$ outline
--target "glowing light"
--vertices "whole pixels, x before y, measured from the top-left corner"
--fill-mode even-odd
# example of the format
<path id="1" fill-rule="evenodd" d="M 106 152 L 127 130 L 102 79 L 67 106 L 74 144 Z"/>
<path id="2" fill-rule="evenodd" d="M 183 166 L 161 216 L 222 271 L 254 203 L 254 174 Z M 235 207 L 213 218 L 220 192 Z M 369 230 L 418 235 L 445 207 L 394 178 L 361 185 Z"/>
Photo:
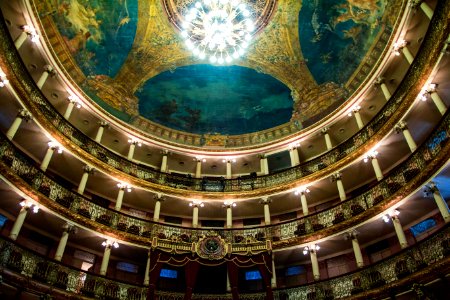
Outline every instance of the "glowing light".
<path id="1" fill-rule="evenodd" d="M 204 0 L 197 2 L 188 9 L 181 26 L 183 29 L 181 35 L 185 40 L 186 47 L 191 50 L 194 56 L 203 59 L 207 58 L 211 64 L 227 64 L 232 63 L 233 59 L 237 59 L 245 53 L 244 49 L 248 47 L 252 37 L 252 33 L 255 28 L 254 22 L 250 18 L 252 13 L 246 5 L 237 0 Z"/>

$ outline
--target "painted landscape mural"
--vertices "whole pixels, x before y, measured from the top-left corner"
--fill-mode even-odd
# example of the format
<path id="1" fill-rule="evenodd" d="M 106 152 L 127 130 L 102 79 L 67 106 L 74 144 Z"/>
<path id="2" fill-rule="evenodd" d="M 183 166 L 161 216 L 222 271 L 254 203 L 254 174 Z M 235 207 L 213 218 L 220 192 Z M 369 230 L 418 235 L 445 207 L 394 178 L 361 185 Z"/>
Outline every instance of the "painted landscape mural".
<path id="1" fill-rule="evenodd" d="M 267 129 L 289 121 L 292 111 L 292 102 L 289 89 L 282 83 L 270 76 L 260 73 L 248 68 L 235 66 L 219 67 L 208 65 L 194 65 L 177 68 L 173 71 L 167 71 L 149 80 L 137 94 L 139 98 L 139 110 L 142 116 L 173 128 L 201 134 L 206 133 L 239 134 Z"/>

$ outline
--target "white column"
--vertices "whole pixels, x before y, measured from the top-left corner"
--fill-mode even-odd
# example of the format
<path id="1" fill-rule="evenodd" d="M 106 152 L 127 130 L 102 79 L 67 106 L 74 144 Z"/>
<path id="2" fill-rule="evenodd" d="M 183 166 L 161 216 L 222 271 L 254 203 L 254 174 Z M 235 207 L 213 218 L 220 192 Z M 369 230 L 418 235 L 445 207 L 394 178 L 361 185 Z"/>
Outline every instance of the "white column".
<path id="1" fill-rule="evenodd" d="M 21 109 L 10 127 L 7 132 L 6 135 L 9 140 L 12 140 L 17 132 L 23 120 L 24 120 L 27 122 L 32 119 L 32 117 L 30 113 L 24 109 Z"/>
<path id="2" fill-rule="evenodd" d="M 18 49 L 19 50 L 29 36 L 33 43 L 35 43 L 39 40 L 39 36 L 36 31 L 33 27 L 27 25 L 23 25 L 22 27 L 21 25 L 22 33 L 15 39 L 14 43 L 17 50 Z"/>
<path id="3" fill-rule="evenodd" d="M 41 162 L 40 169 L 45 172 L 48 167 L 48 166 L 50 162 L 54 152 L 56 149 L 56 147 L 50 146 L 47 150 L 45 155 L 43 161 Z"/>
<path id="4" fill-rule="evenodd" d="M 73 230 L 73 225 L 69 224 L 65 224 L 63 228 L 62 236 L 61 236 L 55 255 L 54 259 L 58 261 L 61 261 L 63 255 L 66 247 L 69 235 Z"/>
<path id="5" fill-rule="evenodd" d="M 93 172 L 93 168 L 87 165 L 83 167 L 83 171 L 84 171 L 78 187 L 77 191 L 79 194 L 83 194 L 86 187 L 87 181 L 90 173 L 91 174 Z"/>
<path id="6" fill-rule="evenodd" d="M 312 268 L 314 280 L 319 280 L 320 278 L 320 273 L 318 261 L 317 256 L 317 252 L 315 249 L 311 248 L 309 252 L 312 265 Z M 312 247 L 314 247 L 313 245 Z"/>
<path id="7" fill-rule="evenodd" d="M 265 197 L 260 200 L 261 205 L 262 204 L 263 204 L 264 210 L 264 217 L 265 225 L 269 225 L 271 224 L 271 220 L 269 204 L 273 201 L 270 198 L 266 197 Z"/>
<path id="8" fill-rule="evenodd" d="M 195 178 L 200 178 L 202 177 L 201 173 L 202 167 L 202 159 L 196 159 L 196 163 Z"/>
<path id="9" fill-rule="evenodd" d="M 193 206 L 193 217 L 192 226 L 195 228 L 199 227 L 198 226 L 198 218 L 199 210 L 198 205 L 194 205 L 196 206 Z"/>
<path id="10" fill-rule="evenodd" d="M 406 124 L 406 123 L 401 121 L 395 128 L 396 133 L 398 133 L 402 132 L 409 147 L 411 152 L 413 152 L 417 149 L 417 145 L 414 140 Z"/>
<path id="11" fill-rule="evenodd" d="M 401 247 L 402 249 L 407 247 L 408 246 L 407 242 L 402 226 L 398 217 L 398 216 L 395 215 L 391 216 L 395 231 Z"/>
<path id="12" fill-rule="evenodd" d="M 129 139 L 128 142 L 130 145 L 127 157 L 130 160 L 132 160 L 134 155 L 136 145 L 140 147 L 142 144 L 141 142 L 134 139 Z"/>
<path id="13" fill-rule="evenodd" d="M 407 47 L 408 46 L 405 46 L 401 49 L 404 56 L 409 64 L 413 64 L 412 63 L 414 59 L 414 58 L 410 51 Z"/>
<path id="14" fill-rule="evenodd" d="M 301 204 L 304 217 L 305 215 L 306 217 L 309 213 L 308 205 L 306 197 L 306 191 L 302 191 L 300 192 L 300 196 Z"/>
<path id="15" fill-rule="evenodd" d="M 65 112 L 63 116 L 67 121 L 69 119 L 75 105 L 75 102 L 70 100 L 69 101 L 69 102 Z"/>
<path id="16" fill-rule="evenodd" d="M 420 6 L 420 7 L 427 17 L 431 20 L 434 13 L 434 12 L 428 4 L 423 0 L 412 0 L 412 7 L 415 8 L 418 6 Z"/>
<path id="17" fill-rule="evenodd" d="M 261 155 L 260 156 L 260 166 L 261 174 L 263 175 L 267 175 L 269 174 L 269 170 L 267 157 L 263 154 Z"/>
<path id="18" fill-rule="evenodd" d="M 300 164 L 300 161 L 298 152 L 297 147 L 294 147 L 290 149 L 289 150 L 291 165 L 292 166 L 296 166 Z"/>
<path id="19" fill-rule="evenodd" d="M 159 222 L 160 216 L 161 202 L 165 201 L 161 194 L 158 194 L 154 196 L 155 200 L 156 200 L 154 210 L 153 221 L 158 222 Z"/>
<path id="20" fill-rule="evenodd" d="M 145 271 L 144 276 L 144 286 L 148 286 L 149 284 L 150 275 L 149 277 L 150 271 L 150 255 L 151 253 L 149 249 L 147 256 L 147 259 Z"/>
<path id="21" fill-rule="evenodd" d="M 429 91 L 425 91 L 430 95 L 430 97 L 438 109 L 442 116 L 443 115 L 444 115 L 447 109 L 443 101 L 440 97 L 435 90 L 435 88 L 433 88 Z"/>
<path id="22" fill-rule="evenodd" d="M 327 128 L 323 128 L 321 132 L 324 136 L 325 141 L 327 149 L 327 150 L 331 150 L 332 149 L 332 145 L 330 136 L 328 132 L 329 129 Z"/>
<path id="23" fill-rule="evenodd" d="M 226 208 L 226 228 L 232 228 L 232 208 L 236 206 L 236 203 L 235 203 L 231 201 L 225 201 L 223 205 L 224 208 Z"/>
<path id="24" fill-rule="evenodd" d="M 357 267 L 360 268 L 361 268 L 364 266 L 364 262 L 360 247 L 359 242 L 357 238 L 356 233 L 352 232 L 350 232 L 349 235 L 351 240 L 354 253 Z"/>
<path id="25" fill-rule="evenodd" d="M 204 207 L 204 204 L 200 201 L 195 200 L 195 201 L 189 203 L 189 206 L 193 207 L 193 211 L 192 226 L 193 227 L 195 228 L 198 227 L 198 223 L 199 207 Z"/>
<path id="26" fill-rule="evenodd" d="M 116 200 L 115 206 L 115 210 L 120 211 L 122 204 L 126 186 L 120 186 L 119 189 Z"/>
<path id="27" fill-rule="evenodd" d="M 384 96 L 386 100 L 389 100 L 391 96 L 391 94 L 386 84 L 385 83 L 384 78 L 378 78 L 376 82 L 375 83 L 376 86 L 380 86 L 381 89 Z"/>
<path id="28" fill-rule="evenodd" d="M 340 199 L 342 201 L 346 200 L 346 195 L 342 180 L 342 174 L 340 173 L 336 173 L 331 176 L 331 178 L 332 182 L 336 182 L 337 187 Z"/>
<path id="29" fill-rule="evenodd" d="M 97 132 L 95 139 L 95 140 L 97 143 L 101 143 L 101 141 L 104 131 L 105 127 L 109 126 L 108 125 L 108 123 L 103 121 L 102 121 L 98 124 L 100 125 Z"/>
<path id="30" fill-rule="evenodd" d="M 427 188 L 433 195 L 433 197 L 444 220 L 447 224 L 450 220 L 449 209 L 447 204 L 446 202 L 440 193 L 439 189 L 437 187 L 434 182 L 430 182 L 429 186 Z"/>
<path id="31" fill-rule="evenodd" d="M 20 49 L 23 44 L 26 40 L 28 36 L 28 33 L 24 31 L 23 30 L 19 36 L 18 36 L 14 42 L 16 49 Z"/>
<path id="32" fill-rule="evenodd" d="M 350 111 L 349 116 L 354 115 L 358 128 L 358 129 L 362 129 L 364 126 L 364 124 L 362 120 L 361 116 L 359 112 L 361 108 L 361 106 L 357 105 L 356 106 L 352 108 L 351 113 Z"/>
<path id="33" fill-rule="evenodd" d="M 47 64 L 44 68 L 44 71 L 37 82 L 37 85 L 39 89 L 43 89 L 42 88 L 46 81 L 49 75 L 55 76 L 54 75 L 56 74 L 52 66 L 48 65 Z"/>
<path id="34" fill-rule="evenodd" d="M 168 152 L 167 150 L 163 150 L 163 155 L 161 164 L 161 168 L 160 171 L 165 173 L 168 172 Z"/>
<path id="35" fill-rule="evenodd" d="M 276 270 L 275 265 L 274 259 L 274 255 L 272 252 L 272 273 L 271 284 L 272 288 L 276 288 L 277 286 Z"/>
<path id="36" fill-rule="evenodd" d="M 373 167 L 377 180 L 379 181 L 383 179 L 383 175 L 378 161 L 376 157 L 372 157 L 371 159 L 371 163 Z"/>
<path id="37" fill-rule="evenodd" d="M 100 275 L 106 275 L 107 270 L 109 262 L 111 251 L 112 246 L 111 244 L 107 244 L 105 247 L 104 253 L 101 264 L 100 271 Z"/>
<path id="38" fill-rule="evenodd" d="M 21 229 L 23 225 L 29 209 L 31 207 L 24 205 L 26 206 L 22 206 L 18 216 L 15 221 L 12 228 L 9 236 L 12 240 L 16 240 Z"/>
<path id="39" fill-rule="evenodd" d="M 226 163 L 226 179 L 231 179 L 232 177 L 231 164 L 232 164 L 231 160 L 227 160 Z"/>

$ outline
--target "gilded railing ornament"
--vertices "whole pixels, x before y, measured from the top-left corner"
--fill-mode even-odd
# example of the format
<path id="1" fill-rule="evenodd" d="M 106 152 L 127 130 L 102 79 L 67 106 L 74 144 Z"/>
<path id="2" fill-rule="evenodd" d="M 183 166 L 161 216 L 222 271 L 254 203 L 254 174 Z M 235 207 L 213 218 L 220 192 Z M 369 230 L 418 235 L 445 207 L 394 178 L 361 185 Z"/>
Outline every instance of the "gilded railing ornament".
<path id="1" fill-rule="evenodd" d="M 206 236 L 202 236 L 196 244 L 196 252 L 199 257 L 211 260 L 217 260 L 221 259 L 227 255 L 228 248 L 225 242 L 218 234 L 214 232 L 210 232 Z"/>

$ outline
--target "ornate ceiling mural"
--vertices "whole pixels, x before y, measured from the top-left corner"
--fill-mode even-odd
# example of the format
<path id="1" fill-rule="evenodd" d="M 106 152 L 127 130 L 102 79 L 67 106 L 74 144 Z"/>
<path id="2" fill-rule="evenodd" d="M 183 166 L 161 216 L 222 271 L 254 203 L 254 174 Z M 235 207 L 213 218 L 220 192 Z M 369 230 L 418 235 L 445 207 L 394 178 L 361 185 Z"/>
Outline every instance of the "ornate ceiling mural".
<path id="1" fill-rule="evenodd" d="M 264 141 L 297 131 L 318 121 L 340 105 L 368 76 L 387 44 L 398 16 L 404 6 L 402 0 L 319 0 L 309 1 L 287 0 L 262 0 L 242 1 L 253 10 L 251 14 L 255 25 L 255 33 L 246 53 L 229 66 L 212 66 L 192 55 L 180 34 L 182 15 L 196 1 L 185 0 L 34 0 L 42 26 L 65 69 L 84 92 L 109 113 L 152 134 L 159 133 L 178 140 L 180 135 L 192 134 L 237 135 L 250 134 L 278 126 L 273 133 L 262 133 L 256 140 Z"/>
<path id="2" fill-rule="evenodd" d="M 52 14 L 60 32 L 70 52 L 86 76 L 105 75 L 113 78 L 121 68 L 130 51 L 133 44 L 136 32 L 138 15 L 138 4 L 136 0 L 71 0 L 69 1 L 48 1 L 51 2 L 58 2 Z"/>
<path id="3" fill-rule="evenodd" d="M 377 36 L 382 25 L 382 20 L 388 0 L 315 0 L 313 1 L 304 1 L 299 14 L 299 32 L 300 42 L 307 65 L 309 69 L 318 83 L 333 82 L 340 84 L 345 84 L 362 60 Z"/>
<path id="4" fill-rule="evenodd" d="M 189 132 L 201 134 L 210 133 L 232 134 L 232 135 L 258 131 L 274 127 L 289 121 L 292 113 L 292 100 L 290 96 L 290 91 L 284 84 L 270 76 L 260 73 L 248 68 L 235 66 L 221 67 L 206 65 L 193 65 L 178 68 L 173 71 L 167 71 L 148 80 L 145 84 L 136 94 L 139 99 L 139 113 L 144 117 L 169 127 Z"/>

